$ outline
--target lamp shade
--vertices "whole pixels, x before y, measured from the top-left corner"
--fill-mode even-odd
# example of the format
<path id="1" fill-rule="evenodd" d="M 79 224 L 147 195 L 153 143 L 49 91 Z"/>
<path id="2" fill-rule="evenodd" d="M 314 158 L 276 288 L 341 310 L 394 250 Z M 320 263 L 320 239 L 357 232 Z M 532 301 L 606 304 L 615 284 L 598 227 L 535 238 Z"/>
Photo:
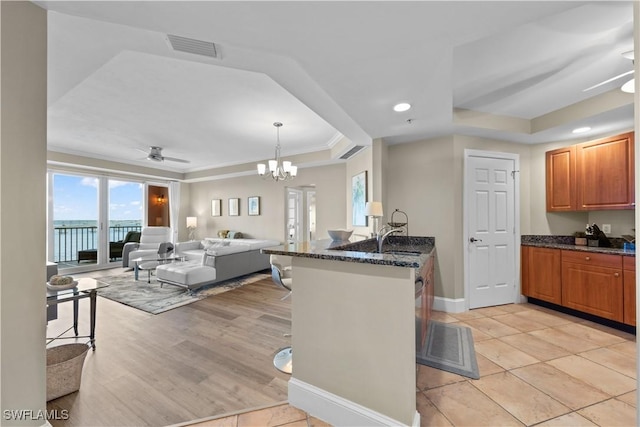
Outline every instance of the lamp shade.
<path id="1" fill-rule="evenodd" d="M 365 206 L 365 212 L 366 216 L 381 217 L 383 216 L 383 210 L 382 203 L 373 201 L 374 202 L 367 202 Z"/>
<path id="2" fill-rule="evenodd" d="M 187 228 L 196 228 L 197 226 L 197 217 L 187 217 L 186 220 L 186 224 Z"/>

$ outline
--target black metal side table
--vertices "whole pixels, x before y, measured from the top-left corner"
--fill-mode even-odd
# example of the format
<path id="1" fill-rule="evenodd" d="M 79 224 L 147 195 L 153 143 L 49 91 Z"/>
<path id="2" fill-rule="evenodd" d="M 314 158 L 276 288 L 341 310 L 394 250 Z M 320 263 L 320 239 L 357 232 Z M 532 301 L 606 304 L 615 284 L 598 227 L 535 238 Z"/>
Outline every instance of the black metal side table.
<path id="1" fill-rule="evenodd" d="M 89 338 L 89 344 L 95 352 L 95 336 L 96 314 L 97 290 L 108 286 L 108 284 L 91 278 L 80 278 L 76 287 L 70 289 L 58 290 L 54 290 L 47 288 L 47 306 L 57 305 L 58 304 L 71 301 L 73 302 L 73 325 L 55 337 L 51 338 L 47 337 L 47 345 L 57 339 L 66 339 Z M 79 299 L 89 298 L 90 302 L 90 330 L 89 335 L 79 336 L 78 327 L 78 317 Z M 72 329 L 74 330 L 74 336 L 62 336 Z"/>

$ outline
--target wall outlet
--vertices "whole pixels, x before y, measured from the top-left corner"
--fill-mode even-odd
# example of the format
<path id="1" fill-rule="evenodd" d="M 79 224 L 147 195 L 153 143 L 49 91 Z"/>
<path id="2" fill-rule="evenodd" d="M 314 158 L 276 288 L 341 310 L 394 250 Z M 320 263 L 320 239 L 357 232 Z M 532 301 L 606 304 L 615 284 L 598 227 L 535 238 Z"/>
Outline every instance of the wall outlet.
<path id="1" fill-rule="evenodd" d="M 611 233 L 611 224 L 602 224 L 602 231 L 607 234 L 610 233 Z"/>

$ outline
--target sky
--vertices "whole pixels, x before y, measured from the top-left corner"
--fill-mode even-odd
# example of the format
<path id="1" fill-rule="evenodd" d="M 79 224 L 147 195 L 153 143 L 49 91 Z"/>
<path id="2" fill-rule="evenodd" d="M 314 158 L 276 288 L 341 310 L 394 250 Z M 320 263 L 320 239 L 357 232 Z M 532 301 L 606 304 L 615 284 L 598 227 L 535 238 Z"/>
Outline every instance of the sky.
<path id="1" fill-rule="evenodd" d="M 53 220 L 97 220 L 98 214 L 98 188 L 99 178 L 58 174 L 54 174 L 53 181 L 53 209 L 54 215 Z M 142 220 L 143 185 L 141 183 L 109 180 L 109 210 L 110 220 Z"/>

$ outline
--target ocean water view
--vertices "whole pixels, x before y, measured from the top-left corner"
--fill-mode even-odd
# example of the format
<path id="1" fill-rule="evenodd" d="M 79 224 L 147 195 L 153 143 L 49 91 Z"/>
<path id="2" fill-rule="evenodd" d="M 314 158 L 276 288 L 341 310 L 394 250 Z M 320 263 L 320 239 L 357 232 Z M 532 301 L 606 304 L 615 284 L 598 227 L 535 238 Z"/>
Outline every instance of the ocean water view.
<path id="1" fill-rule="evenodd" d="M 77 261 L 79 250 L 97 249 L 98 245 L 98 224 L 96 220 L 53 220 L 54 230 L 53 236 L 54 250 L 54 262 L 64 262 Z M 128 231 L 141 231 L 142 224 L 140 220 L 111 220 L 109 223 L 108 237 L 110 242 L 114 242 L 123 240 Z"/>

